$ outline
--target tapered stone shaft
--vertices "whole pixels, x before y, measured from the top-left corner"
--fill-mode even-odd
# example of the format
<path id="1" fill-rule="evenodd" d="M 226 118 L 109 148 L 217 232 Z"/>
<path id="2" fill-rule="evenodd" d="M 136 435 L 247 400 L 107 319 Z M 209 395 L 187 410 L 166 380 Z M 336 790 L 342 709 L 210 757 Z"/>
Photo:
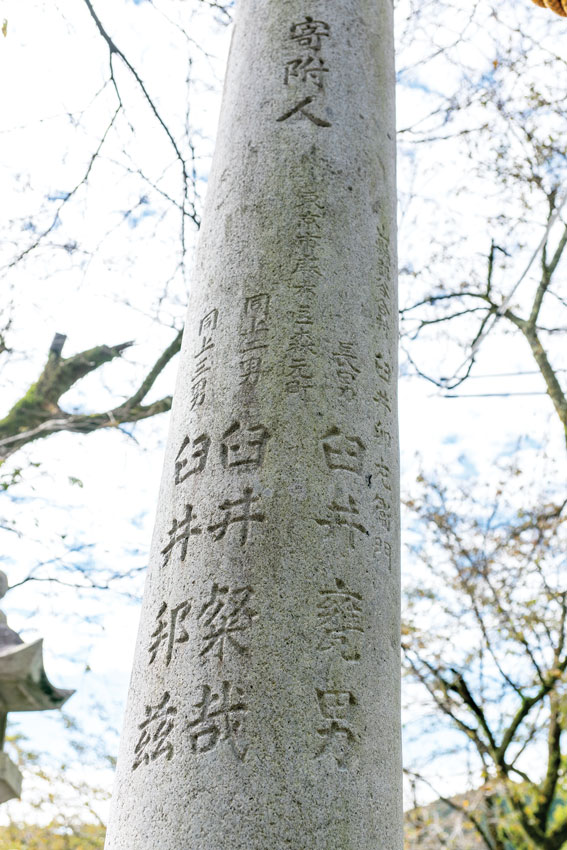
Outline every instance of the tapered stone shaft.
<path id="1" fill-rule="evenodd" d="M 106 850 L 401 850 L 399 706 L 399 645 L 398 462 L 396 419 L 396 367 L 394 89 L 390 0 L 240 0 L 229 61 L 217 142 L 194 277 L 120 755 Z"/>

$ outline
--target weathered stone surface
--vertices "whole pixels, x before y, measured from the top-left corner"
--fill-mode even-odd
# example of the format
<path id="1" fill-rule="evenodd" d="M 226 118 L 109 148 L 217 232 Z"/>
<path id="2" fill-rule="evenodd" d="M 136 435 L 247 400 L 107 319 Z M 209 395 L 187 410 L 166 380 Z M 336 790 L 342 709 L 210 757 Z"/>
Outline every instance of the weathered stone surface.
<path id="1" fill-rule="evenodd" d="M 399 635 L 398 464 L 396 418 L 396 343 L 393 70 L 390 0 L 240 0 L 178 379 L 138 641 L 123 734 L 107 850 L 284 850 L 401 850 L 399 707 Z"/>
<path id="2" fill-rule="evenodd" d="M 53 686 L 45 672 L 43 658 L 43 638 L 29 643 L 24 643 L 18 635 L 4 625 L 0 630 L 0 705 L 3 712 L 59 709 L 76 692 L 71 689 L 63 689 Z M 5 639 L 12 642 L 4 643 Z"/>
<path id="3" fill-rule="evenodd" d="M 10 759 L 6 753 L 0 751 L 0 803 L 16 798 L 20 798 L 22 783 L 22 776 L 18 768 Z"/>

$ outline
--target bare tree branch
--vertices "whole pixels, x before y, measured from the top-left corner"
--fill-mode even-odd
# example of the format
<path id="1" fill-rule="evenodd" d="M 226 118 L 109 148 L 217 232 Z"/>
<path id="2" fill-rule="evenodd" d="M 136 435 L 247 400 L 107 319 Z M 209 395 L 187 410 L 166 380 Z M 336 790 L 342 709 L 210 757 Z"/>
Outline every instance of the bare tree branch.
<path id="1" fill-rule="evenodd" d="M 175 338 L 159 357 L 135 393 L 118 406 L 100 413 L 88 414 L 67 413 L 59 405 L 60 397 L 86 375 L 119 356 L 132 342 L 123 343 L 116 346 L 98 346 L 66 359 L 50 350 L 47 362 L 38 380 L 12 408 L 0 423 L 0 459 L 5 459 L 28 443 L 62 431 L 87 434 L 103 428 L 118 427 L 123 424 L 136 422 L 170 410 L 172 396 L 166 396 L 145 406 L 141 403 L 167 365 L 179 350 L 183 331 L 179 331 Z"/>

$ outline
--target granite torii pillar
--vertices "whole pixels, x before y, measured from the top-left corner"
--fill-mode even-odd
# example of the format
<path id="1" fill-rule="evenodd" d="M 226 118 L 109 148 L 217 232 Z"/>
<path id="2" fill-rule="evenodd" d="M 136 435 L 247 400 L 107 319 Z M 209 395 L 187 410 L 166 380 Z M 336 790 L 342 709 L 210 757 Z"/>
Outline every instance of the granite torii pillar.
<path id="1" fill-rule="evenodd" d="M 401 770 L 399 718 L 399 532 L 396 403 L 395 183 L 392 6 L 390 0 L 240 0 L 230 53 L 218 137 L 196 263 L 118 768 L 106 850 L 401 850 Z"/>

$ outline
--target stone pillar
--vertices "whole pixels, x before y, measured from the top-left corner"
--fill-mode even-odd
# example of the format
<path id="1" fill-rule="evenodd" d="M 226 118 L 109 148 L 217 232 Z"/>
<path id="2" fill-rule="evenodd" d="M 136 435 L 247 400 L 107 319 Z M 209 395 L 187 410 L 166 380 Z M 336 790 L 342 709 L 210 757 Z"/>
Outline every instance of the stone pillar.
<path id="1" fill-rule="evenodd" d="M 401 850 L 401 766 L 399 732 L 399 645 L 398 460 L 396 418 L 396 370 L 394 89 L 391 0 L 240 0 L 228 67 L 221 118 L 183 346 L 141 622 L 123 734 L 107 850 Z"/>

